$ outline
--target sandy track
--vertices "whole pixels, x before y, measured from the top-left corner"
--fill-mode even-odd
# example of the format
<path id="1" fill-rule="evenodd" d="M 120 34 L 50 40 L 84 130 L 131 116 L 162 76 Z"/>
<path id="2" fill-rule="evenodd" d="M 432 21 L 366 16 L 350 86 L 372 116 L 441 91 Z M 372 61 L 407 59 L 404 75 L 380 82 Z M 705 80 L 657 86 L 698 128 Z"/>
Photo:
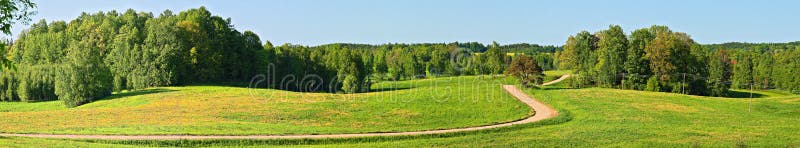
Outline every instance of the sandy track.
<path id="1" fill-rule="evenodd" d="M 555 80 L 541 84 L 541 86 L 545 86 L 554 84 L 562 81 L 571 76 L 567 74 L 568 75 L 563 75 L 559 78 Z"/>
<path id="2" fill-rule="evenodd" d="M 528 105 L 536 114 L 523 119 L 511 122 L 489 125 L 463 128 L 451 129 L 420 131 L 403 132 L 385 133 L 367 133 L 345 134 L 331 134 L 309 135 L 253 135 L 231 136 L 197 135 L 84 135 L 62 134 L 16 134 L 0 133 L 0 136 L 33 137 L 38 138 L 80 139 L 94 139 L 117 140 L 166 140 L 189 139 L 298 139 L 341 138 L 365 137 L 388 136 L 396 136 L 419 135 L 436 134 L 472 131 L 510 126 L 518 124 L 524 124 L 538 121 L 555 117 L 559 114 L 551 107 L 525 94 L 524 92 L 513 85 L 503 85 L 502 87 L 510 94 L 522 102 Z M 555 81 L 559 81 L 569 76 L 566 75 Z M 551 84 L 550 82 L 545 84 Z"/>

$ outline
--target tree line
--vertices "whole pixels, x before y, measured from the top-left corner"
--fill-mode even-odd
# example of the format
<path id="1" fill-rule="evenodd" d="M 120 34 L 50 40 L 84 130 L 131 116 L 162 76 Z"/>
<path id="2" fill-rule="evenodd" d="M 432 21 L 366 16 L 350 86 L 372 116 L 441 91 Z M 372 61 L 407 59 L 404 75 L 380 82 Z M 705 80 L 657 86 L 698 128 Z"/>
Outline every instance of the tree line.
<path id="1" fill-rule="evenodd" d="M 268 53 L 264 50 L 258 36 L 251 31 L 240 32 L 234 29 L 229 20 L 212 14 L 203 7 L 196 9 L 192 9 L 175 14 L 168 10 L 155 17 L 151 13 L 139 12 L 131 10 L 121 13 L 114 11 L 90 14 L 84 13 L 72 21 L 54 21 L 49 23 L 44 20 L 39 21 L 23 32 L 7 51 L 6 56 L 17 65 L 18 69 L 14 71 L 6 70 L 0 78 L 0 87 L 4 90 L 0 94 L 0 99 L 8 101 L 28 101 L 63 100 L 67 106 L 76 106 L 107 96 L 116 91 L 146 88 L 156 86 L 180 85 L 194 83 L 245 81 L 257 73 L 263 73 L 266 66 Z"/>
<path id="2" fill-rule="evenodd" d="M 317 91 L 337 93 L 368 92 L 372 83 L 385 80 L 400 80 L 444 76 L 491 74 L 501 74 L 511 59 L 497 43 L 487 46 L 477 42 L 461 43 L 388 44 L 377 45 L 355 44 L 332 44 L 316 46 L 307 46 L 286 44 L 277 46 L 268 41 L 263 43 L 259 36 L 250 31 L 238 32 L 231 23 L 230 19 L 213 15 L 203 7 L 177 13 L 167 10 L 156 16 L 147 12 L 138 12 L 130 9 L 122 13 L 115 11 L 91 13 L 83 13 L 72 21 L 41 21 L 34 23 L 19 36 L 7 49 L 5 55 L 18 69 L 6 68 L 0 78 L 0 101 L 23 101 L 28 102 L 54 100 L 62 100 L 66 106 L 73 107 L 105 97 L 114 92 L 161 86 L 169 86 L 205 83 L 248 83 L 260 74 L 265 74 L 274 79 L 262 87 L 299 91 Z"/>
<path id="3" fill-rule="evenodd" d="M 797 46 L 777 45 L 776 49 L 751 46 L 746 46 L 757 50 L 733 50 L 732 45 L 701 45 L 697 43 L 686 33 L 672 31 L 667 26 L 654 26 L 647 28 L 638 29 L 627 35 L 618 25 L 610 25 L 608 29 L 592 33 L 584 31 L 569 37 L 562 50 L 555 53 L 560 69 L 574 69 L 575 78 L 569 84 L 577 87 L 594 86 L 626 89 L 681 93 L 685 94 L 719 96 L 729 95 L 729 88 L 742 88 L 746 85 L 762 86 L 761 88 L 776 88 L 791 91 L 797 91 L 800 84 L 796 75 L 791 72 L 798 70 Z"/>
<path id="4" fill-rule="evenodd" d="M 791 42 L 787 43 L 732 43 L 704 45 L 704 47 L 712 49 L 727 49 L 730 54 L 733 65 L 732 84 L 732 88 L 745 89 L 773 89 L 779 89 L 789 91 L 795 93 L 800 93 L 800 77 L 797 76 L 800 71 L 800 42 Z"/>
<path id="5" fill-rule="evenodd" d="M 105 97 L 115 92 L 161 86 L 170 86 L 209 83 L 250 83 L 263 74 L 269 81 L 260 87 L 306 92 L 356 93 L 370 91 L 371 84 L 381 81 L 403 80 L 447 76 L 512 74 L 523 77 L 526 84 L 541 84 L 541 71 L 555 69 L 574 69 L 577 75 L 570 85 L 579 86 L 595 86 L 719 96 L 725 95 L 729 87 L 740 88 L 740 84 L 757 84 L 763 88 L 798 90 L 797 79 L 793 74 L 797 68 L 797 43 L 770 45 L 768 49 L 753 45 L 730 47 L 723 45 L 701 45 L 694 42 L 686 33 L 674 32 L 663 26 L 655 26 L 634 31 L 631 35 L 626 35 L 618 25 L 593 34 L 585 31 L 569 37 L 564 47 L 542 46 L 534 44 L 486 45 L 475 42 L 459 43 L 382 44 L 378 45 L 340 43 L 314 46 L 307 46 L 287 44 L 275 45 L 268 41 L 263 43 L 258 35 L 250 31 L 239 32 L 231 23 L 231 19 L 213 15 L 203 7 L 177 13 L 167 10 L 155 17 L 152 13 L 135 11 L 84 13 L 72 21 L 39 21 L 21 33 L 19 38 L 6 47 L 5 58 L 17 66 L 5 67 L 0 78 L 0 101 L 32 101 L 62 100 L 66 106 L 73 107 Z M 741 50 L 723 50 L 718 48 L 749 48 Z M 508 63 L 512 63 L 512 70 L 507 69 Z"/>
<path id="6" fill-rule="evenodd" d="M 267 76 L 269 80 L 266 87 L 297 91 L 318 91 L 352 93 L 369 91 L 371 84 L 381 81 L 390 81 L 450 76 L 490 74 L 501 74 L 510 58 L 504 54 L 496 43 L 487 47 L 479 43 L 472 42 L 468 43 L 457 43 L 388 44 L 374 45 L 337 43 L 310 47 L 306 46 L 286 44 L 279 46 L 274 46 L 268 42 L 264 47 L 270 55 L 276 57 L 271 62 L 275 67 L 275 74 Z"/>
<path id="7" fill-rule="evenodd" d="M 538 66 L 544 70 L 554 70 L 558 69 L 558 64 L 556 58 L 555 52 L 563 50 L 561 46 L 557 46 L 549 45 L 543 46 L 535 44 L 521 43 L 516 44 L 511 44 L 499 46 L 501 50 L 506 53 L 516 54 L 520 54 L 532 57 L 536 61 Z M 515 55 L 511 55 L 512 57 Z"/>

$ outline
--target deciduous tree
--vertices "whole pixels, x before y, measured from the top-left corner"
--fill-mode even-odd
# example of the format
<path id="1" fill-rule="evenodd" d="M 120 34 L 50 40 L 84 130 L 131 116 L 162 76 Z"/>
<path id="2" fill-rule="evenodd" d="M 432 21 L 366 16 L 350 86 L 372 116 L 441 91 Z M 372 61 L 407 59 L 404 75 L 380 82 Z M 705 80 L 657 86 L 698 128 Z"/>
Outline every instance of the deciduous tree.
<path id="1" fill-rule="evenodd" d="M 532 58 L 524 55 L 520 55 L 515 57 L 509 65 L 505 71 L 505 75 L 510 75 L 516 77 L 520 80 L 522 86 L 527 87 L 534 87 L 535 85 L 539 85 L 543 83 L 543 78 L 544 76 L 543 71 L 536 61 Z"/>

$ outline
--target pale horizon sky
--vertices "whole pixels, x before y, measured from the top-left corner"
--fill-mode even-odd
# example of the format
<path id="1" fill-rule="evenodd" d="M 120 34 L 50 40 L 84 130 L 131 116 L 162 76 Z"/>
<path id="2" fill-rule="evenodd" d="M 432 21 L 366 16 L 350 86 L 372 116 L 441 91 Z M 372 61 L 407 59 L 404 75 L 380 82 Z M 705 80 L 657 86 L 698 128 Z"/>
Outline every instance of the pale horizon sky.
<path id="1" fill-rule="evenodd" d="M 530 43 L 544 45 L 562 45 L 568 36 L 583 30 L 594 32 L 605 29 L 611 24 L 621 25 L 628 34 L 635 29 L 657 25 L 667 25 L 673 30 L 690 34 L 695 41 L 704 44 L 731 42 L 787 42 L 800 40 L 799 1 L 694 1 L 690 0 L 665 2 L 626 0 L 604 1 L 484 1 L 468 0 L 464 1 L 448 0 L 435 1 L 421 0 L 386 1 L 362 0 L 332 1 L 315 0 L 233 1 L 199 1 L 177 0 L 164 1 L 146 0 L 139 1 L 129 0 L 80 0 L 70 1 L 34 0 L 38 6 L 38 14 L 32 17 L 32 23 L 41 19 L 70 21 L 82 13 L 115 10 L 122 12 L 129 8 L 139 11 L 151 12 L 156 16 L 168 8 L 176 13 L 184 10 L 204 6 L 215 15 L 231 18 L 235 27 L 241 31 L 250 30 L 255 32 L 264 40 L 269 40 L 277 45 L 285 43 L 308 45 L 316 45 L 332 43 L 362 43 L 371 44 L 394 43 L 420 43 L 469 42 L 474 41 L 486 44 L 495 41 L 502 44 L 519 43 Z M 17 25 L 12 29 L 14 37 L 30 25 Z"/>

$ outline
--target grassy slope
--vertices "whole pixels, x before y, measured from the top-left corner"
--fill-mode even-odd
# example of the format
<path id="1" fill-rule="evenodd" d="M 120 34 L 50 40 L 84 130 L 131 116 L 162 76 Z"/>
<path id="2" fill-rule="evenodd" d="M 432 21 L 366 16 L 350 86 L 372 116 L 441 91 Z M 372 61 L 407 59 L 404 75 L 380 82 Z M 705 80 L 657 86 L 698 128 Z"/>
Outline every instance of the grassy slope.
<path id="1" fill-rule="evenodd" d="M 6 102 L 0 103 L 0 132 L 29 133 L 88 134 L 187 134 L 210 135 L 289 134 L 352 133 L 404 131 L 411 131 L 474 126 L 517 120 L 531 114 L 524 105 L 503 91 L 499 85 L 510 80 L 502 78 L 455 77 L 423 80 L 378 83 L 374 88 L 385 91 L 378 92 L 348 95 L 336 95 L 320 93 L 299 93 L 275 90 L 212 86 L 166 87 L 116 94 L 108 99 L 98 101 L 72 109 L 65 108 L 57 101 L 32 103 Z M 473 87 L 461 87 L 472 83 L 484 83 Z"/>
<path id="2" fill-rule="evenodd" d="M 562 89 L 558 85 L 545 90 L 526 90 L 529 94 L 551 104 L 558 109 L 569 111 L 573 119 L 567 123 L 502 132 L 484 133 L 444 138 L 425 138 L 406 140 L 397 140 L 369 143 L 345 143 L 334 145 L 306 145 L 313 147 L 320 146 L 329 147 L 394 146 L 409 147 L 430 146 L 465 147 L 528 146 L 541 147 L 591 147 L 598 146 L 621 147 L 691 147 L 695 146 L 712 147 L 734 147 L 743 146 L 766 147 L 800 147 L 800 137 L 797 133 L 800 129 L 800 96 L 769 92 L 759 92 L 764 98 L 754 99 L 753 110 L 748 112 L 749 99 L 740 99 L 693 96 L 665 93 L 596 88 L 580 89 Z"/>
<path id="3" fill-rule="evenodd" d="M 368 143 L 362 142 L 351 142 L 323 145 L 303 145 L 311 147 L 356 147 L 371 146 L 394 147 L 444 146 L 453 147 L 531 146 L 546 147 L 560 146 L 565 147 L 616 146 L 629 147 L 687 147 L 691 146 L 732 147 L 742 145 L 766 147 L 796 147 L 800 145 L 800 136 L 795 133 L 800 130 L 800 96 L 776 92 L 760 92 L 765 98 L 754 99 L 753 110 L 748 113 L 749 99 L 702 97 L 663 93 L 596 88 L 580 89 L 563 89 L 559 86 L 552 86 L 545 90 L 526 90 L 529 94 L 552 105 L 557 109 L 569 111 L 573 120 L 564 123 L 531 128 L 516 129 L 507 131 L 471 134 L 441 138 L 422 137 L 410 139 L 388 140 L 376 140 Z M 262 147 L 259 141 L 224 141 L 219 143 L 231 144 L 235 147 L 244 146 Z M 44 139 L 24 138 L 16 138 L 15 140 L 34 142 Z M 91 145 L 103 143 L 74 142 L 78 145 Z M 153 144 L 154 141 L 138 141 L 147 144 Z M 196 142 L 187 146 L 201 145 Z M 216 142 L 206 142 L 212 144 Z"/>
<path id="4" fill-rule="evenodd" d="M 580 89 L 563 89 L 556 85 L 548 90 L 526 90 L 529 94 L 551 104 L 558 109 L 569 110 L 574 120 L 561 124 L 513 131 L 470 135 L 450 138 L 404 140 L 371 143 L 342 144 L 337 146 L 404 146 L 413 147 L 422 145 L 429 146 L 529 146 L 550 147 L 554 146 L 577 147 L 607 146 L 616 147 L 684 147 L 699 146 L 722 147 L 746 146 L 767 147 L 800 147 L 800 137 L 797 133 L 800 129 L 800 96 L 773 92 L 758 92 L 766 98 L 754 99 L 752 111 L 748 111 L 750 99 L 740 99 L 693 96 L 665 93 L 596 88 Z"/>

